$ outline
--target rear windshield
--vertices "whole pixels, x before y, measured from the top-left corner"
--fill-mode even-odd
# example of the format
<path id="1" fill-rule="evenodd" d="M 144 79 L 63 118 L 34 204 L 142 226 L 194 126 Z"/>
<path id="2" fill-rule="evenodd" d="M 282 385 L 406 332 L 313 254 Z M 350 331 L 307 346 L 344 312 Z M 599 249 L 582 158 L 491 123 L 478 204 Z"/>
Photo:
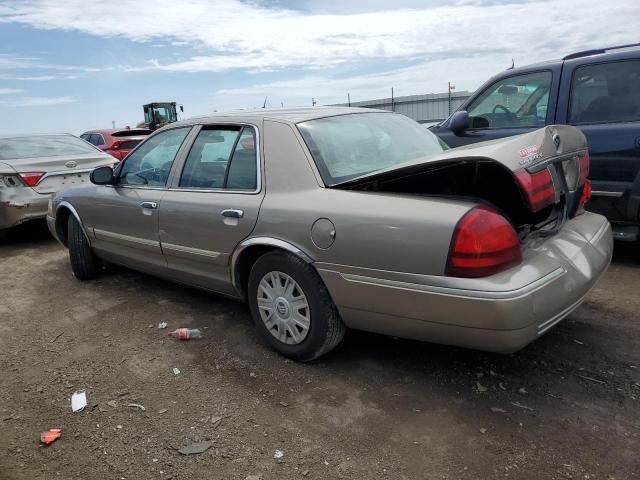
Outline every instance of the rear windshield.
<path id="1" fill-rule="evenodd" d="M 139 136 L 149 135 L 151 132 L 151 130 L 145 129 L 128 129 L 124 130 L 111 133 L 111 136 L 116 137 Z"/>
<path id="2" fill-rule="evenodd" d="M 326 185 L 333 186 L 366 174 L 416 160 L 434 156 L 448 148 L 439 138 L 419 124 L 402 115 L 390 113 L 367 113 L 337 116 L 302 122 L 297 125 L 316 163 Z"/>
<path id="3" fill-rule="evenodd" d="M 137 140 L 129 140 L 121 142 L 119 146 L 120 149 L 131 149 L 135 147 L 141 140 L 139 139 Z"/>
<path id="4" fill-rule="evenodd" d="M 61 135 L 57 136 L 39 136 L 8 138 L 0 138 L 0 160 L 5 160 L 56 156 L 71 155 L 96 154 L 97 150 L 89 144 L 82 140 L 76 137 L 68 135 Z"/>

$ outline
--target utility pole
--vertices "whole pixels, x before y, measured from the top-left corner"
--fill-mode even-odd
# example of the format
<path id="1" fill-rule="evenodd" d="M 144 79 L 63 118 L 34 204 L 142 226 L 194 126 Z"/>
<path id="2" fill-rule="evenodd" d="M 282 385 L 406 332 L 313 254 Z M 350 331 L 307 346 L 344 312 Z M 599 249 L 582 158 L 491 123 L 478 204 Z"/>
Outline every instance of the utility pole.
<path id="1" fill-rule="evenodd" d="M 312 98 L 312 106 L 316 106 L 316 102 L 317 103 L 315 99 L 316 98 Z"/>
<path id="2" fill-rule="evenodd" d="M 115 120 L 112 120 L 112 128 L 115 129 L 116 128 L 115 125 Z"/>
<path id="3" fill-rule="evenodd" d="M 350 93 L 348 93 L 348 106 L 351 107 Z"/>
<path id="4" fill-rule="evenodd" d="M 392 112 L 395 112 L 394 94 L 394 89 L 392 86 L 391 91 L 391 104 Z"/>
<path id="5" fill-rule="evenodd" d="M 448 84 L 448 107 L 449 115 L 451 115 L 452 111 L 452 91 L 455 90 L 455 85 L 453 84 L 449 81 Z"/>

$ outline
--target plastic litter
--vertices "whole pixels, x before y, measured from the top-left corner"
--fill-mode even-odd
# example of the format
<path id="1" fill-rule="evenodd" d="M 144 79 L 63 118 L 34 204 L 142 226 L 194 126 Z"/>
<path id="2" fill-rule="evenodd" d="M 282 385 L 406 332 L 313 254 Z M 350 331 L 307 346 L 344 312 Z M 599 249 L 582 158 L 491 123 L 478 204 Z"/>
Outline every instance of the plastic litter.
<path id="1" fill-rule="evenodd" d="M 180 375 L 181 372 L 179 368 L 175 367 L 172 370 L 173 375 L 176 376 Z"/>
<path id="2" fill-rule="evenodd" d="M 180 328 L 170 332 L 166 335 L 183 341 L 188 340 L 194 338 L 202 338 L 202 331 L 199 329 Z"/>
<path id="3" fill-rule="evenodd" d="M 160 322 L 158 325 L 158 329 L 166 329 L 168 325 L 168 323 L 166 322 Z"/>
<path id="4" fill-rule="evenodd" d="M 49 429 L 48 431 L 41 433 L 40 439 L 42 444 L 45 445 L 49 445 L 59 438 L 61 436 L 62 430 L 63 429 L 52 428 L 54 429 Z"/>
<path id="5" fill-rule="evenodd" d="M 137 408 L 143 411 L 146 411 L 146 409 L 143 405 L 139 404 L 131 403 L 133 404 L 128 404 L 127 407 L 136 408 Z"/>
<path id="6" fill-rule="evenodd" d="M 282 459 L 284 456 L 284 452 L 280 450 L 276 450 L 274 454 L 274 459 Z"/>
<path id="7" fill-rule="evenodd" d="M 72 412 L 77 412 L 83 410 L 87 405 L 87 400 L 85 391 L 76 391 L 72 396 L 71 400 L 72 408 Z"/>

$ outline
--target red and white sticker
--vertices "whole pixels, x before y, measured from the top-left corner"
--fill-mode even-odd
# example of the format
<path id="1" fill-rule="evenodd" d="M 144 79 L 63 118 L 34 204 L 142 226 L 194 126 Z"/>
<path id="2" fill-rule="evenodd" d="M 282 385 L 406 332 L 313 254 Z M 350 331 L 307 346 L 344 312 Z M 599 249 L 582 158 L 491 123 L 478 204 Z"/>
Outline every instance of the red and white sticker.
<path id="1" fill-rule="evenodd" d="M 540 153 L 540 149 L 538 146 L 534 145 L 523 149 L 519 150 L 519 156 L 523 158 L 530 157 L 536 155 Z"/>

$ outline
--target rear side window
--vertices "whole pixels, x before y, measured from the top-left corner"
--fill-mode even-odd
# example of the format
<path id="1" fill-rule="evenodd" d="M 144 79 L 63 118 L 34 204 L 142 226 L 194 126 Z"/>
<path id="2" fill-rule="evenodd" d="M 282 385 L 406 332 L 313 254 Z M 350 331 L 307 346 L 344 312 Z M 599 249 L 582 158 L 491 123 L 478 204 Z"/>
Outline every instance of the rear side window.
<path id="1" fill-rule="evenodd" d="M 184 188 L 209 189 L 221 189 L 254 190 L 256 186 L 257 172 L 255 134 L 252 127 L 228 126 L 221 127 L 213 126 L 203 128 L 194 142 L 186 161 L 179 183 L 179 187 Z"/>
<path id="2" fill-rule="evenodd" d="M 552 73 L 548 71 L 543 71 L 505 78 L 498 81 L 486 89 L 468 108 L 471 128 L 519 128 L 542 127 L 547 123 L 547 108 L 552 79 Z"/>
<path id="3" fill-rule="evenodd" d="M 633 60 L 590 65 L 576 68 L 572 79 L 569 115 L 569 123 L 576 124 L 623 122 L 634 121 L 640 121 L 640 61 Z"/>

